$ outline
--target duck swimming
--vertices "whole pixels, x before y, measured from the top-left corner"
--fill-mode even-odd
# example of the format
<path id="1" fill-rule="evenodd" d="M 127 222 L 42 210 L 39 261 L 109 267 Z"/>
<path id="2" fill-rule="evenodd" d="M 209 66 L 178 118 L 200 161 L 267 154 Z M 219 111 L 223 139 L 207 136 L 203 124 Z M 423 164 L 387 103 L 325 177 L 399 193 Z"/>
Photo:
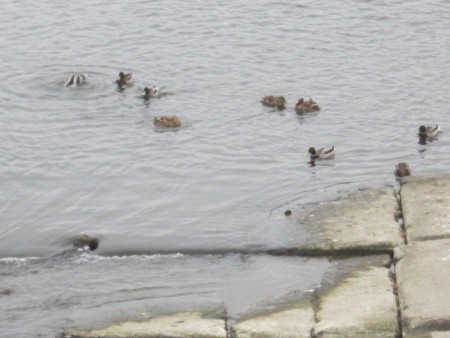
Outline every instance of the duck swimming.
<path id="1" fill-rule="evenodd" d="M 264 96 L 260 101 L 263 105 L 281 110 L 285 109 L 286 100 L 285 100 L 284 96 Z"/>
<path id="2" fill-rule="evenodd" d="M 307 101 L 302 98 L 300 98 L 297 103 L 295 107 L 297 114 L 302 114 L 308 112 L 320 111 L 320 106 L 311 98 L 308 100 Z"/>
<path id="3" fill-rule="evenodd" d="M 150 88 L 146 87 L 144 88 L 143 97 L 146 100 L 150 99 L 152 97 L 159 97 L 159 88 L 155 86 L 154 86 Z"/>
<path id="4" fill-rule="evenodd" d="M 132 73 L 128 73 L 126 74 L 122 72 L 120 72 L 117 79 L 116 80 L 117 85 L 121 87 L 130 84 L 133 80 L 133 75 Z"/>
<path id="5" fill-rule="evenodd" d="M 418 136 L 425 139 L 427 138 L 431 138 L 436 137 L 440 130 L 440 127 L 436 124 L 437 125 L 428 126 L 422 125 L 419 127 Z"/>
<path id="6" fill-rule="evenodd" d="M 88 246 L 89 250 L 93 251 L 97 249 L 99 245 L 99 240 L 97 237 L 93 237 L 83 234 L 85 235 L 80 235 L 75 238 L 73 242 L 73 246 L 76 248 L 82 249 Z"/>
<path id="7" fill-rule="evenodd" d="M 396 165 L 394 171 L 395 176 L 399 177 L 410 176 L 411 174 L 411 170 L 409 166 L 406 162 L 401 162 Z"/>
<path id="8" fill-rule="evenodd" d="M 316 151 L 314 147 L 310 147 L 308 151 L 310 155 L 311 160 L 320 159 L 327 159 L 335 155 L 335 147 L 333 146 L 329 147 L 327 147 L 321 148 L 317 150 Z"/>
<path id="9" fill-rule="evenodd" d="M 181 120 L 176 116 L 160 116 L 154 118 L 154 124 L 161 127 L 172 128 L 177 128 L 181 126 Z"/>
<path id="10" fill-rule="evenodd" d="M 69 76 L 66 80 L 64 84 L 64 86 L 76 86 L 84 84 L 86 81 L 86 75 L 85 75 L 81 73 L 77 73 Z"/>

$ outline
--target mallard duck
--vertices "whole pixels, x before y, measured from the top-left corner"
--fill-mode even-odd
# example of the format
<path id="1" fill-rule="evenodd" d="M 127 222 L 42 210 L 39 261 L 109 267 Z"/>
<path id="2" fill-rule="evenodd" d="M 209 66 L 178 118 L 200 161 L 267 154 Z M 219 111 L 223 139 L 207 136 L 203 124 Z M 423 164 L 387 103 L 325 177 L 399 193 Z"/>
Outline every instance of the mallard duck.
<path id="1" fill-rule="evenodd" d="M 300 98 L 297 103 L 295 107 L 297 114 L 302 114 L 308 112 L 320 111 L 320 106 L 314 101 L 313 101 L 311 97 L 310 99 L 306 101 L 302 98 Z"/>
<path id="2" fill-rule="evenodd" d="M 281 110 L 285 109 L 286 100 L 285 100 L 284 96 L 266 96 L 262 98 L 260 102 L 264 105 L 269 107 L 276 108 L 279 110 Z"/>
<path id="3" fill-rule="evenodd" d="M 74 239 L 73 244 L 74 247 L 84 249 L 82 248 L 88 247 L 92 251 L 96 250 L 98 248 L 99 242 L 98 238 L 89 236 L 87 235 L 81 235 Z"/>
<path id="4" fill-rule="evenodd" d="M 421 138 L 431 138 L 435 137 L 439 133 L 440 129 L 438 125 L 434 125 L 430 126 L 421 125 L 419 128 L 418 135 Z"/>
<path id="5" fill-rule="evenodd" d="M 399 177 L 410 176 L 411 174 L 411 170 L 409 166 L 406 162 L 401 162 L 396 165 L 394 171 L 395 176 Z"/>
<path id="6" fill-rule="evenodd" d="M 181 126 L 181 122 L 179 118 L 176 116 L 160 116 L 154 118 L 154 124 L 158 126 L 172 128 L 176 128 Z"/>
<path id="7" fill-rule="evenodd" d="M 329 147 L 321 148 L 317 150 L 316 151 L 314 147 L 310 147 L 308 151 L 310 155 L 311 160 L 320 159 L 327 159 L 335 155 L 335 147 L 333 146 L 331 147 Z"/>
<path id="8" fill-rule="evenodd" d="M 144 89 L 143 95 L 144 99 L 148 100 L 149 99 L 152 97 L 158 97 L 159 95 L 159 91 L 158 87 L 154 86 L 150 88 L 146 87 Z"/>
<path id="9" fill-rule="evenodd" d="M 124 74 L 123 72 L 120 72 L 117 79 L 116 80 L 116 84 L 117 82 L 118 86 L 124 86 L 130 84 L 133 80 L 133 74 L 131 73 Z"/>
<path id="10" fill-rule="evenodd" d="M 66 80 L 64 86 L 76 86 L 84 84 L 86 81 L 86 76 L 85 74 L 77 73 L 69 76 Z"/>

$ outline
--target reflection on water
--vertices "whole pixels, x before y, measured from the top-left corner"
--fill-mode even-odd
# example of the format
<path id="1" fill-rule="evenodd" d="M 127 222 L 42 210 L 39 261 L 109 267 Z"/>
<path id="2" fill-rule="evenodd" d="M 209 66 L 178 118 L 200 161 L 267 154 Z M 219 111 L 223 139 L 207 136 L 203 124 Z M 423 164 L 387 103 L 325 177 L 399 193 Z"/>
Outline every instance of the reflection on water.
<path id="1" fill-rule="evenodd" d="M 34 6 L 12 2 L 3 4 L 0 18 L 8 31 L 0 36 L 3 54 L 3 81 L 0 96 L 0 211 L 2 227 L 0 234 L 0 257 L 52 257 L 70 248 L 66 240 L 83 233 L 100 238 L 98 256 L 122 253 L 261 252 L 270 249 L 291 248 L 303 232 L 294 218 L 283 216 L 287 208 L 293 211 L 306 204 L 327 200 L 368 185 L 396 184 L 392 169 L 397 162 L 409 162 L 415 176 L 449 171 L 449 142 L 444 129 L 449 124 L 448 105 L 449 51 L 446 41 L 450 4 L 439 1 L 439 5 L 417 1 L 382 4 L 375 2 L 355 2 L 332 4 L 326 1 L 305 1 L 300 7 L 295 1 L 228 3 L 205 7 L 201 2 L 126 2 L 96 0 L 72 2 L 63 7 L 49 1 Z M 46 277 L 41 287 L 50 286 L 61 299 L 50 304 L 49 322 L 66 305 L 64 286 L 73 272 L 55 269 L 56 277 Z M 42 267 L 16 266 L 19 271 L 13 284 L 27 290 L 36 276 L 52 276 L 53 266 Z M 340 151 L 334 160 L 309 163 L 307 151 L 311 145 L 335 145 Z M 184 126 L 175 132 L 159 132 L 153 125 L 154 116 L 179 116 Z M 417 127 L 423 124 L 439 124 L 443 131 L 439 139 L 417 145 Z M 35 288 L 33 294 L 17 305 L 19 291 L 2 297 L 24 311 L 21 320 L 29 315 L 29 303 L 46 301 Z M 322 110 L 297 116 L 294 105 L 300 97 L 315 97 Z M 258 102 L 265 95 L 282 95 L 287 99 L 286 110 L 274 111 Z M 121 92 L 114 81 L 121 70 L 134 73 L 134 83 Z M 145 102 L 141 96 L 144 88 L 153 84 L 169 95 Z M 86 73 L 88 81 L 84 86 L 63 87 L 69 73 Z M 104 269 L 113 288 L 124 280 L 112 277 L 102 265 L 96 270 L 82 271 L 82 276 L 91 281 Z M 8 328 L 34 326 L 31 321 L 18 325 L 12 314 L 7 318 Z M 125 272 L 137 279 L 146 277 L 143 268 Z M 172 273 L 164 261 L 162 271 Z M 295 288 L 304 290 L 302 279 Z M 2 265 L 0 272 L 12 271 Z M 189 277 L 198 282 L 198 273 Z M 57 325 L 70 325 L 68 320 Z"/>

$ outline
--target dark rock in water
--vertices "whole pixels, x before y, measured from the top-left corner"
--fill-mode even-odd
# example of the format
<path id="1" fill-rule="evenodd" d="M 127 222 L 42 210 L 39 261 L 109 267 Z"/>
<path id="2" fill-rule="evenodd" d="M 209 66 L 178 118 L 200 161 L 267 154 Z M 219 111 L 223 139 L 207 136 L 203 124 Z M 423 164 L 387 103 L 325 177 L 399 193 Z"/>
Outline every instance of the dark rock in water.
<path id="1" fill-rule="evenodd" d="M 79 235 L 73 242 L 73 246 L 77 248 L 80 248 L 89 247 L 90 250 L 93 251 L 97 249 L 99 245 L 99 239 L 95 237 L 93 237 L 86 235 Z"/>
<path id="2" fill-rule="evenodd" d="M 286 210 L 284 214 L 286 215 L 284 216 L 291 216 L 292 215 L 292 211 L 290 210 Z"/>
<path id="3" fill-rule="evenodd" d="M 406 162 L 401 162 L 396 165 L 394 170 L 394 174 L 398 177 L 410 176 L 411 174 L 411 170 L 409 166 Z"/>

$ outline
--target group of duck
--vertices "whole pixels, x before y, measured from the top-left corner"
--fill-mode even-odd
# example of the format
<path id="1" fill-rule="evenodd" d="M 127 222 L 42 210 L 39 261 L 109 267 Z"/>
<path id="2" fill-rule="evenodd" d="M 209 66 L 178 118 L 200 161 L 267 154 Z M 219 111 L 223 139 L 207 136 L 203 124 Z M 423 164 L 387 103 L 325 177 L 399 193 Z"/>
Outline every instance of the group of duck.
<path id="1" fill-rule="evenodd" d="M 307 113 L 316 112 L 320 110 L 320 106 L 311 98 L 307 100 L 302 97 L 297 102 L 294 108 L 297 114 L 300 115 Z M 311 160 L 310 164 L 314 165 L 316 159 L 327 159 L 333 157 L 335 153 L 335 147 L 333 146 L 321 148 L 316 150 L 314 147 L 310 147 L 308 151 Z M 287 102 L 284 96 L 275 96 L 271 95 L 263 97 L 260 101 L 263 105 L 268 107 L 275 108 L 280 111 L 286 109 L 286 104 Z"/>
<path id="2" fill-rule="evenodd" d="M 311 160 L 310 164 L 314 166 L 315 160 L 320 160 L 332 158 L 335 154 L 335 146 L 330 146 L 317 149 L 310 147 L 308 151 Z M 294 108 L 297 114 L 301 115 L 307 113 L 316 112 L 320 110 L 320 106 L 311 98 L 308 99 L 300 98 L 297 102 Z M 439 125 L 431 125 L 429 126 L 421 125 L 418 130 L 419 143 L 424 144 L 428 141 L 432 140 L 436 137 L 440 130 Z M 167 128 L 178 128 L 182 125 L 180 118 L 176 116 L 158 116 L 153 119 L 156 126 Z M 270 95 L 262 98 L 260 101 L 264 106 L 275 108 L 280 111 L 286 109 L 286 100 L 284 96 L 278 96 Z M 133 82 L 133 73 L 128 73 L 120 72 L 116 80 L 119 90 L 123 90 Z M 81 73 L 77 73 L 69 76 L 65 82 L 64 86 L 78 86 L 86 83 L 87 79 L 86 75 Z M 398 177 L 408 176 L 412 174 L 408 163 L 402 162 L 395 165 L 394 174 Z M 142 96 L 144 100 L 149 100 L 152 98 L 159 98 L 161 95 L 159 88 L 155 86 L 151 87 L 145 87 Z"/>
<path id="3" fill-rule="evenodd" d="M 335 154 L 335 146 L 330 146 L 317 149 L 310 147 L 308 151 L 311 160 L 310 164 L 313 166 L 316 160 L 320 160 L 332 158 Z M 431 125 L 429 126 L 421 125 L 418 130 L 419 143 L 424 145 L 428 141 L 433 140 L 438 134 L 441 128 L 437 125 Z M 297 114 L 301 115 L 305 113 L 315 112 L 320 110 L 320 106 L 310 97 L 308 101 L 301 97 L 297 102 L 294 108 Z M 286 104 L 287 102 L 284 96 L 275 96 L 272 95 L 263 97 L 260 101 L 264 106 L 275 108 L 280 111 L 286 109 Z M 399 177 L 410 176 L 411 172 L 410 166 L 406 162 L 402 162 L 395 165 L 394 172 L 395 176 Z"/>
<path id="4" fill-rule="evenodd" d="M 168 128 L 179 128 L 181 125 L 181 121 L 179 117 L 175 116 L 158 116 L 154 118 L 154 124 L 159 127 Z M 87 82 L 87 75 L 80 73 L 72 74 L 65 80 L 64 86 L 71 86 L 73 87 L 82 85 Z M 133 73 L 128 73 L 120 72 L 115 82 L 120 90 L 122 91 L 132 83 L 134 79 Z M 150 87 L 145 87 L 142 96 L 146 102 L 152 98 L 158 98 L 162 96 L 162 95 L 158 87 L 154 86 Z"/>
<path id="5" fill-rule="evenodd" d="M 429 142 L 436 138 L 441 128 L 437 125 L 432 125 L 428 126 L 422 125 L 419 127 L 417 135 L 418 135 L 420 144 L 426 144 L 428 140 Z M 401 162 L 396 165 L 394 170 L 394 174 L 398 177 L 411 176 L 411 171 L 410 166 L 405 162 Z"/>

